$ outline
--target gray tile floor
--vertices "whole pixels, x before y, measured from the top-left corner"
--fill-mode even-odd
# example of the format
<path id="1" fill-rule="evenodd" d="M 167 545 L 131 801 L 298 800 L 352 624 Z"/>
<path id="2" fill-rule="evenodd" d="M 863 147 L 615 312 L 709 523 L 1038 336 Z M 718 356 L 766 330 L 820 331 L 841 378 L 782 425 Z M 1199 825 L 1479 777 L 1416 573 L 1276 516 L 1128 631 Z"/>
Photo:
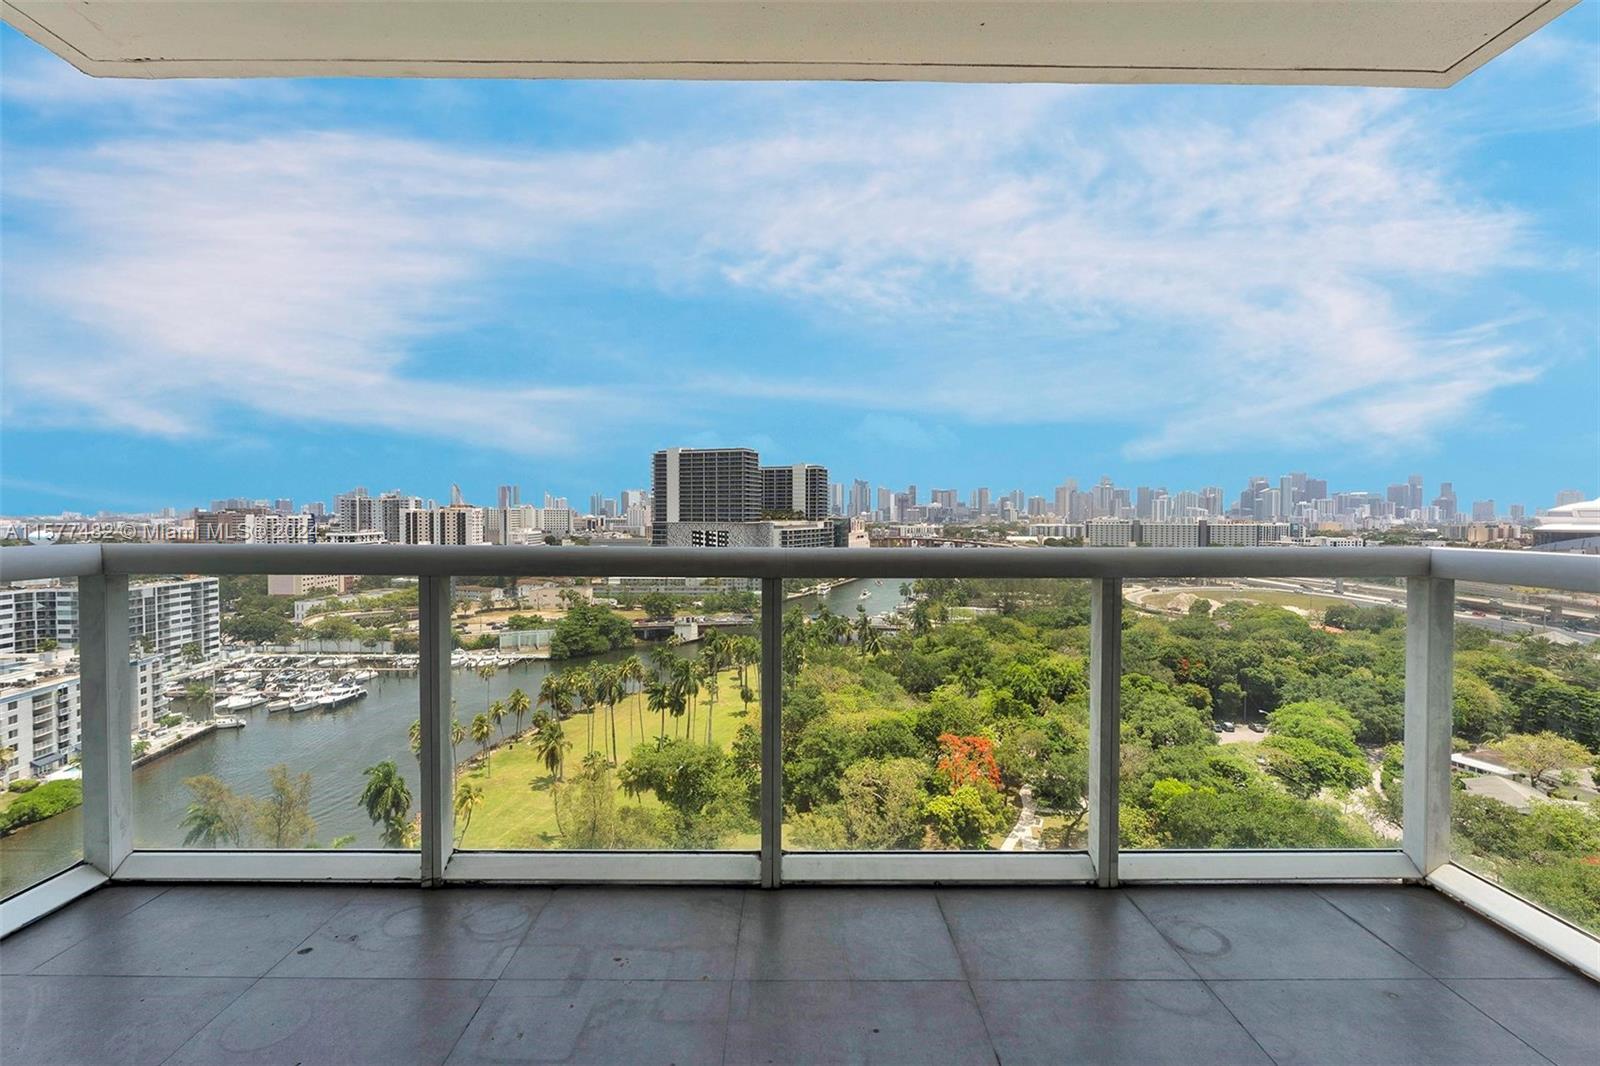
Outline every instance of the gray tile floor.
<path id="1" fill-rule="evenodd" d="M 0 1063 L 11 1066 L 87 1063 L 804 1063 L 1375 1063 L 1600 1063 L 1600 988 L 1426 888 L 1292 887 L 906 889 L 466 888 L 254 887 L 250 886 L 108 887 L 0 943 Z"/>

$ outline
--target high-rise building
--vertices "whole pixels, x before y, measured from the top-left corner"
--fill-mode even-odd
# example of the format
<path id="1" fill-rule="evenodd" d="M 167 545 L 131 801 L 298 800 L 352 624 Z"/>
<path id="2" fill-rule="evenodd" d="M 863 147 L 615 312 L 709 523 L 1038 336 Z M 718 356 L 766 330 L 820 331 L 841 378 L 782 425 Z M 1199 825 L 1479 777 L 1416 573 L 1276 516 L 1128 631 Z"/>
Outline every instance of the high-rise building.
<path id="1" fill-rule="evenodd" d="M 1569 488 L 1560 490 L 1556 493 L 1555 506 L 1562 507 L 1577 503 L 1585 502 L 1585 495 L 1582 489 Z"/>
<path id="2" fill-rule="evenodd" d="M 828 517 L 829 511 L 827 468 L 812 464 L 795 464 L 790 466 L 760 467 L 761 493 L 761 510 L 765 512 L 791 512 L 809 520 L 820 520 Z"/>
<path id="3" fill-rule="evenodd" d="M 502 510 L 513 507 L 520 506 L 520 486 L 513 484 L 499 486 L 497 493 L 497 507 Z"/>
<path id="4" fill-rule="evenodd" d="M 1526 513 L 1524 505 L 1520 504 L 1511 504 L 1508 508 L 1508 515 L 1512 523 L 1519 525 L 1523 523 Z"/>
<path id="5" fill-rule="evenodd" d="M 1433 502 L 1433 506 L 1439 510 L 1441 522 L 1453 522 L 1458 514 L 1457 501 L 1452 482 L 1441 482 L 1439 495 Z"/>
<path id="6" fill-rule="evenodd" d="M 655 452 L 652 461 L 653 483 L 653 510 L 652 543 L 666 544 L 666 524 L 680 522 L 752 522 L 760 520 L 763 500 L 763 479 L 758 452 L 747 448 L 703 449 L 670 448 Z"/>
<path id="7" fill-rule="evenodd" d="M 304 544 L 313 542 L 315 533 L 315 521 L 312 516 L 304 514 L 286 514 L 276 511 L 261 513 L 247 513 L 242 516 L 242 536 L 245 544 Z"/>
<path id="8" fill-rule="evenodd" d="M 1421 511 L 1424 506 L 1424 498 L 1423 479 L 1420 474 L 1412 474 L 1408 476 L 1407 483 L 1409 493 L 1408 508 L 1414 511 Z"/>
<path id="9" fill-rule="evenodd" d="M 1496 516 L 1495 502 L 1491 500 L 1480 500 L 1472 502 L 1472 521 L 1477 522 L 1489 522 L 1494 520 Z"/>
<path id="10" fill-rule="evenodd" d="M 973 491 L 972 500 L 972 509 L 980 516 L 989 514 L 991 510 L 991 490 L 986 487 L 981 487 Z"/>
<path id="11" fill-rule="evenodd" d="M 835 482 L 828 485 L 829 496 L 829 513 L 834 516 L 841 516 L 845 514 L 846 501 L 845 496 L 845 486 L 841 483 Z"/>
<path id="12" fill-rule="evenodd" d="M 285 515 L 292 514 L 294 510 L 292 498 L 277 498 L 274 502 L 273 508 L 277 513 Z"/>
<path id="13" fill-rule="evenodd" d="M 885 521 L 891 521 L 896 517 L 893 513 L 894 503 L 894 493 L 887 486 L 880 486 L 877 490 L 877 510 L 879 519 Z"/>
<path id="14" fill-rule="evenodd" d="M 872 506 L 870 482 L 858 479 L 852 480 L 848 512 L 851 517 L 858 517 L 871 511 Z"/>
<path id="15" fill-rule="evenodd" d="M 385 541 L 396 544 L 405 543 L 405 511 L 422 508 L 422 502 L 420 498 L 404 494 L 395 489 L 381 494 L 377 500 L 377 515 L 376 526 L 382 533 Z"/>
<path id="16" fill-rule="evenodd" d="M 336 517 L 340 531 L 348 532 L 378 528 L 373 500 L 365 487 L 358 487 L 351 491 L 337 495 L 334 500 Z"/>

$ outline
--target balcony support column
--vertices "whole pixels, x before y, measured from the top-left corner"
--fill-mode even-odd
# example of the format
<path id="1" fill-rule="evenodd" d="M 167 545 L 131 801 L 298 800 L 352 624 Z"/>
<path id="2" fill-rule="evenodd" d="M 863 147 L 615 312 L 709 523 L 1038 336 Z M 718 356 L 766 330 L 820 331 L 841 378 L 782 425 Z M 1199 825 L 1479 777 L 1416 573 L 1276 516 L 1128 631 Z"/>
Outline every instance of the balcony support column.
<path id="1" fill-rule="evenodd" d="M 1451 788 L 1451 744 L 1453 728 L 1453 654 L 1455 582 L 1446 578 L 1409 578 L 1407 590 L 1404 739 L 1403 850 L 1424 877 L 1450 861 Z"/>
<path id="2" fill-rule="evenodd" d="M 1123 602 L 1122 578 L 1093 579 L 1091 599 L 1090 638 L 1089 770 L 1088 785 L 1089 813 L 1088 847 L 1099 887 L 1114 887 L 1118 884 L 1120 729 L 1120 683 L 1122 671 L 1121 635 Z"/>
<path id="3" fill-rule="evenodd" d="M 453 846 L 453 749 L 451 743 L 451 579 L 447 576 L 424 576 L 419 579 L 419 631 L 421 815 L 421 878 L 425 885 L 436 886 L 442 884 Z"/>
<path id="4" fill-rule="evenodd" d="M 761 840 L 760 861 L 761 883 L 764 888 L 778 888 L 782 882 L 782 741 L 781 708 L 783 684 L 782 656 L 784 595 L 781 578 L 762 578 L 761 587 L 760 730 L 761 734 L 761 775 L 760 808 Z"/>
<path id="5" fill-rule="evenodd" d="M 84 844 L 84 860 L 107 876 L 112 876 L 132 850 L 132 784 L 131 780 L 134 685 L 130 661 L 129 584 L 128 576 L 95 574 L 78 578 L 80 614 L 80 714 Z"/>

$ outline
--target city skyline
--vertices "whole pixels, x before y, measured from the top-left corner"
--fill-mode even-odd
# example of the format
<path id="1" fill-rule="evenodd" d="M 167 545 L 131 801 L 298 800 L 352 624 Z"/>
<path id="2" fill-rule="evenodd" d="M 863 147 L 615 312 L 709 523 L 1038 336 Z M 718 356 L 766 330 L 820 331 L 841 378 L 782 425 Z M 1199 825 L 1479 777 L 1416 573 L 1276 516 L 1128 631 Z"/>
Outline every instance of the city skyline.
<path id="1" fill-rule="evenodd" d="M 1547 505 L 1561 488 L 1600 489 L 1600 314 L 1594 65 L 1600 10 L 1584 4 L 1447 94 L 1324 88 L 642 84 L 336 81 L 101 82 L 79 75 L 9 29 L 0 32 L 6 124 L 0 134 L 6 268 L 1 510 L 17 513 L 156 508 L 233 494 L 329 496 L 351 485 L 464 486 L 480 499 L 507 480 L 578 498 L 644 482 L 639 458 L 667 441 L 702 447 L 732 442 L 883 483 L 1053 487 L 1063 476 L 1171 486 L 1236 485 L 1251 474 L 1316 469 L 1332 483 L 1377 491 L 1415 469 L 1450 470 L 1462 496 Z"/>
<path id="2" fill-rule="evenodd" d="M 1092 477 L 1067 475 L 1047 485 L 1022 485 L 1002 478 L 966 485 L 935 478 L 895 482 L 856 475 L 817 464 L 825 472 L 827 485 L 847 501 L 844 512 L 848 516 L 877 511 L 881 493 L 901 494 L 909 488 L 916 490 L 915 506 L 941 506 L 938 495 L 948 493 L 962 509 L 971 509 L 982 491 L 997 516 L 1006 496 L 1043 501 L 1054 515 L 1063 489 L 1072 486 L 1088 497 L 1098 485 L 1110 485 L 1126 495 L 1147 489 L 1173 497 L 1219 490 L 1220 512 L 1226 514 L 1257 484 L 1269 491 L 1280 491 L 1280 485 L 1295 478 L 1327 488 L 1325 495 L 1303 494 L 1309 500 L 1364 494 L 1394 503 L 1394 490 L 1415 486 L 1406 496 L 1410 510 L 1427 510 L 1447 486 L 1457 503 L 1456 514 L 1465 519 L 1487 520 L 1474 512 L 1475 505 L 1486 501 L 1494 504 L 1493 518 L 1503 518 L 1519 507 L 1528 518 L 1559 505 L 1597 498 L 1594 489 L 1576 484 L 1558 489 L 1549 500 L 1479 496 L 1451 477 L 1434 479 L 1414 471 L 1375 485 L 1338 485 L 1314 469 L 1245 475 L 1232 483 L 1192 484 L 1170 482 L 1132 483 L 1107 475 Z M 594 502 L 602 499 L 622 512 L 625 495 L 643 493 L 648 504 L 654 480 L 653 474 L 629 483 L 564 492 L 511 478 L 473 490 L 453 481 L 436 494 L 404 481 L 346 484 L 324 495 L 277 492 L 211 494 L 147 508 L 104 508 L 21 511 L 0 507 L 0 517 L 14 518 L 27 516 L 184 513 L 261 505 L 300 514 L 313 507 L 330 517 L 335 516 L 339 497 L 366 491 L 376 504 L 380 496 L 394 493 L 429 506 L 464 505 L 489 509 L 513 506 L 569 508 L 577 514 L 595 514 Z M 864 483 L 870 506 L 864 511 L 849 508 L 855 482 Z M 783 463 L 762 470 L 803 465 Z M 1023 521 L 1027 516 L 1026 505 L 1017 509 Z M 746 447 L 729 443 L 729 451 Z"/>

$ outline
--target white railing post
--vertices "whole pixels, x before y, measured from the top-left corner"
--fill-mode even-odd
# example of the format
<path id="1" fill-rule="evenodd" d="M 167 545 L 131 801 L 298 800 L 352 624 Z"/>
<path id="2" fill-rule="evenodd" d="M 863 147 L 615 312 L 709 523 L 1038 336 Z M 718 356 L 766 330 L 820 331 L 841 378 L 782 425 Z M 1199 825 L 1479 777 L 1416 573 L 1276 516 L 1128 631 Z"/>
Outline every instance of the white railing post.
<path id="1" fill-rule="evenodd" d="M 1115 887 L 1118 883 L 1120 731 L 1120 685 L 1122 670 L 1121 630 L 1122 626 L 1123 587 L 1122 578 L 1103 578 L 1092 581 L 1090 630 L 1090 700 L 1089 715 L 1090 743 L 1088 784 L 1089 818 L 1088 847 L 1099 887 Z"/>
<path id="2" fill-rule="evenodd" d="M 134 694 L 130 654 L 129 611 L 129 581 L 126 575 L 107 576 L 102 574 L 78 578 L 80 621 L 80 711 L 84 846 L 85 861 L 111 877 L 132 850 L 132 782 L 131 777 Z"/>
<path id="3" fill-rule="evenodd" d="M 421 877 L 424 884 L 440 885 L 453 848 L 453 813 L 454 761 L 451 740 L 451 578 L 444 576 L 426 576 L 419 578 L 419 659 L 421 746 L 420 755 L 421 789 Z"/>
<path id="4" fill-rule="evenodd" d="M 761 654 L 760 667 L 761 775 L 760 811 L 761 837 L 760 866 L 762 887 L 775 889 L 781 885 L 782 845 L 782 736 L 781 707 L 783 683 L 782 656 L 784 597 L 782 578 L 762 578 L 761 583 Z"/>
<path id="5" fill-rule="evenodd" d="M 1424 877 L 1450 861 L 1451 803 L 1451 753 L 1453 702 L 1453 656 L 1455 581 L 1435 578 L 1409 578 L 1407 584 L 1404 741 L 1403 850 Z"/>

